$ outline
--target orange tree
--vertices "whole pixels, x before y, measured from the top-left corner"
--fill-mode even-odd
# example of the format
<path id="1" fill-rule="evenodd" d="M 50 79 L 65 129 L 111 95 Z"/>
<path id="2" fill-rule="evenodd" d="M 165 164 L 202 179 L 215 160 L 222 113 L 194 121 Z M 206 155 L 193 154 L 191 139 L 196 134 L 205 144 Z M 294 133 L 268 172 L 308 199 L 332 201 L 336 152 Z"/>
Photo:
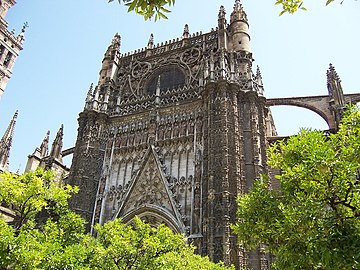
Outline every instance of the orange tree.
<path id="1" fill-rule="evenodd" d="M 268 163 L 271 168 L 278 172 L 275 176 L 280 185 L 280 190 L 273 190 L 269 184 L 269 177 L 265 175 L 255 183 L 250 192 L 239 197 L 238 202 L 239 206 L 237 214 L 238 219 L 233 228 L 242 244 L 248 249 L 254 249 L 261 244 L 267 246 L 268 251 L 276 256 L 275 266 L 279 269 L 327 269 L 331 270 L 346 269 L 359 269 L 360 265 L 360 153 L 360 111 L 355 107 L 349 107 L 346 111 L 337 133 L 324 136 L 323 132 L 302 129 L 297 136 L 290 137 L 287 141 L 280 141 L 271 146 L 268 152 Z"/>

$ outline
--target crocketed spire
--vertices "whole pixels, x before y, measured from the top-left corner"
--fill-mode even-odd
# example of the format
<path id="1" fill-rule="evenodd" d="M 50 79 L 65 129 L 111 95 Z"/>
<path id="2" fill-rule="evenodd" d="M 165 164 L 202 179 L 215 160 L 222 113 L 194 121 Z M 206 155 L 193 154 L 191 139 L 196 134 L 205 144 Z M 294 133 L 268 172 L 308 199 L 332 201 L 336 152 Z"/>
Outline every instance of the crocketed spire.
<path id="1" fill-rule="evenodd" d="M 62 158 L 61 152 L 62 150 L 63 140 L 62 142 L 63 136 L 63 123 L 57 133 L 56 137 L 52 145 L 51 152 L 50 151 L 50 156 L 56 159 L 61 160 Z"/>
<path id="2" fill-rule="evenodd" d="M 334 101 L 334 105 L 343 105 L 345 104 L 341 82 L 340 78 L 337 73 L 333 65 L 330 62 L 329 68 L 327 71 L 327 86 L 329 95 L 331 100 Z"/>
<path id="3" fill-rule="evenodd" d="M 16 111 L 14 115 L 1 140 L 0 141 L 0 170 L 3 171 L 8 170 L 9 162 L 10 150 L 11 148 L 14 131 L 15 126 L 18 115 L 18 111 Z"/>
<path id="4" fill-rule="evenodd" d="M 49 141 L 50 131 L 47 131 L 47 132 L 44 139 L 43 140 L 40 146 L 40 153 L 41 157 L 46 157 L 48 154 L 48 147 Z"/>

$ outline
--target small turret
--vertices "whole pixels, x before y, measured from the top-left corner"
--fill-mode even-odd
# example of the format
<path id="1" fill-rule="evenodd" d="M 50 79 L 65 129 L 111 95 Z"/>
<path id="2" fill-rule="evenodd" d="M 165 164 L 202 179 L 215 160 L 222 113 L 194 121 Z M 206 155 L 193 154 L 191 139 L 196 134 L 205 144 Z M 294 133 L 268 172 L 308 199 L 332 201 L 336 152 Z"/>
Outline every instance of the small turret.
<path id="1" fill-rule="evenodd" d="M 102 62 L 102 67 L 99 74 L 100 75 L 99 84 L 101 84 L 108 80 L 112 79 L 115 74 L 116 69 L 117 65 L 118 59 L 120 55 L 121 37 L 118 33 L 116 33 L 113 38 L 111 43 L 105 53 L 104 58 Z"/>
<path id="2" fill-rule="evenodd" d="M 236 0 L 234 6 L 233 12 L 231 13 L 230 20 L 230 32 L 232 39 L 232 49 L 235 51 L 246 51 L 250 52 L 250 43 L 249 26 L 247 16 L 244 10 L 240 1 L 241 0 Z"/>
<path id="3" fill-rule="evenodd" d="M 11 121 L 2 138 L 0 141 L 0 170 L 2 171 L 6 171 L 8 170 L 9 162 L 10 151 L 12 143 L 13 135 L 16 122 L 18 114 L 18 111 L 16 111 Z"/>
<path id="4" fill-rule="evenodd" d="M 43 159 L 44 158 L 48 156 L 49 141 L 50 131 L 47 131 L 46 135 L 41 144 L 40 147 L 36 147 L 34 151 L 31 155 L 28 156 L 28 159 L 27 164 L 25 168 L 25 172 L 27 172 L 31 170 L 35 170 L 39 167 L 41 167 L 41 162 Z"/>

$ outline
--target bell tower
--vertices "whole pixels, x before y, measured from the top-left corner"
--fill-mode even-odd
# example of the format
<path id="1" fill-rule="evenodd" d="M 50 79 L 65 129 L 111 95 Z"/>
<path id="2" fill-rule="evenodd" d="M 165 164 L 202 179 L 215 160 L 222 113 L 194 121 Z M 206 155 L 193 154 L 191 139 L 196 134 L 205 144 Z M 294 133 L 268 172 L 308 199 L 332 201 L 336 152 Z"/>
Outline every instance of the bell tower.
<path id="1" fill-rule="evenodd" d="M 22 49 L 22 45 L 24 41 L 25 30 L 27 27 L 27 23 L 25 23 L 19 34 L 16 35 L 14 30 L 9 32 L 8 28 L 8 24 L 5 17 L 10 8 L 16 4 L 16 0 L 1 0 L 0 3 L 0 99 L 4 92 L 7 84 L 12 74 L 12 70 L 16 59 Z"/>

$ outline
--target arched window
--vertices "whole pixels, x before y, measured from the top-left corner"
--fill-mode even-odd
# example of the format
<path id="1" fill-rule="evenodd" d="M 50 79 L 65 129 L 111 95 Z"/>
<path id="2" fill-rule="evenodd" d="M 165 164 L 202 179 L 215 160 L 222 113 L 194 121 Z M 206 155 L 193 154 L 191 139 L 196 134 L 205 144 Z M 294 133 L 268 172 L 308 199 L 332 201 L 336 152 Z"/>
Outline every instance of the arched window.
<path id="1" fill-rule="evenodd" d="M 147 85 L 146 90 L 147 94 L 150 95 L 154 95 L 156 92 L 157 87 L 161 88 L 160 89 L 160 92 L 167 91 L 165 90 L 181 87 L 186 84 L 185 83 L 185 76 L 184 74 L 178 67 L 174 66 L 170 66 L 162 69 L 154 74 Z"/>

